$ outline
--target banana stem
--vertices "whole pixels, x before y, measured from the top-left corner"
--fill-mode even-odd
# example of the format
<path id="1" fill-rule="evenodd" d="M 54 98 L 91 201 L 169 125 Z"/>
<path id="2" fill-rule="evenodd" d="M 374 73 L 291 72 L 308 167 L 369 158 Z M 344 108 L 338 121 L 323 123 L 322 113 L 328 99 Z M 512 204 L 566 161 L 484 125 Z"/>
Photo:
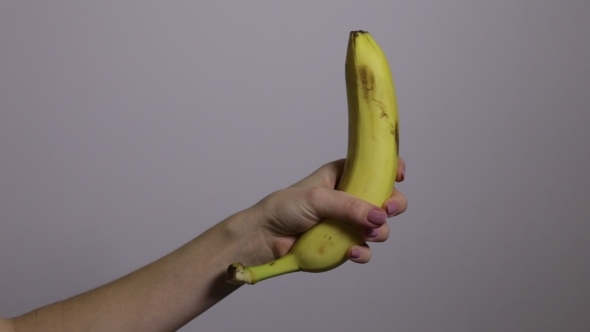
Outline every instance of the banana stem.
<path id="1" fill-rule="evenodd" d="M 246 283 L 252 285 L 263 280 L 277 276 L 299 271 L 300 269 L 297 263 L 296 258 L 292 253 L 290 253 L 272 262 L 256 266 L 245 267 L 239 263 L 235 263 L 229 266 L 227 270 L 229 277 L 227 282 L 234 284 L 242 284 Z"/>

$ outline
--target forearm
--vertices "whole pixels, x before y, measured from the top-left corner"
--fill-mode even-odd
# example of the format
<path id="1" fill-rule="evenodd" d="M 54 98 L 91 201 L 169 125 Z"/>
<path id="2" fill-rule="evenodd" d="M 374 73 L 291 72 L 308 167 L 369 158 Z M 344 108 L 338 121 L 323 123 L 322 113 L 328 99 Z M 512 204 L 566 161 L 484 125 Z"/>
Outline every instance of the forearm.
<path id="1" fill-rule="evenodd" d="M 166 256 L 130 274 L 103 286 L 60 302 L 43 307 L 12 320 L 15 332 L 44 331 L 175 331 L 231 293 L 239 287 L 225 283 L 226 267 L 233 262 L 252 259 L 247 257 L 247 248 L 262 240 L 254 233 L 250 236 L 244 236 L 243 232 L 248 216 L 244 213 L 239 213 L 214 226 L 198 237 Z"/>

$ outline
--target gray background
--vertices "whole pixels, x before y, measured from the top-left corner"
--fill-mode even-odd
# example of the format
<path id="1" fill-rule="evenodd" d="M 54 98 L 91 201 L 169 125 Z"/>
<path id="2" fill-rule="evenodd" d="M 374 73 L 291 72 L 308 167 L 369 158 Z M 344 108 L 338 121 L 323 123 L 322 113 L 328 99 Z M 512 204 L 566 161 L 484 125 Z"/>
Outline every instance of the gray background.
<path id="1" fill-rule="evenodd" d="M 303 177 L 323 163 L 346 156 L 347 126 L 344 61 L 349 30 L 368 29 L 388 54 L 398 92 L 401 127 L 401 154 L 408 164 L 406 181 L 398 186 L 409 199 L 409 211 L 391 221 L 392 235 L 388 242 L 374 246 L 373 260 L 367 265 L 348 264 L 321 275 L 295 274 L 244 287 L 186 326 L 182 331 L 533 331 L 590 331 L 590 174 L 590 19 L 590 1 L 460 1 L 456 0 L 244 2 L 185 1 L 165 2 L 129 1 L 2 1 L 0 5 L 0 316 L 12 316 L 109 282 L 170 252 L 230 214 Z"/>

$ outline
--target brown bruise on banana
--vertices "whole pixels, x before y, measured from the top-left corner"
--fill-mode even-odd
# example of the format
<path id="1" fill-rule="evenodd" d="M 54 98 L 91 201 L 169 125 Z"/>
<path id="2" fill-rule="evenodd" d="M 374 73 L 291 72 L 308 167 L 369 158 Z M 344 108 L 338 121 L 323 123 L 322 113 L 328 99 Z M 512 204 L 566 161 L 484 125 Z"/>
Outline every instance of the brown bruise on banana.
<path id="1" fill-rule="evenodd" d="M 389 121 L 389 115 L 387 114 L 385 105 L 380 100 L 373 98 L 375 87 L 375 77 L 373 73 L 370 69 L 365 66 L 361 66 L 359 69 L 360 80 L 361 84 L 361 88 L 363 99 L 368 103 L 372 103 L 376 104 L 381 112 L 379 118 L 385 121 Z M 396 121 L 394 129 L 393 126 L 390 131 L 395 138 L 396 150 L 397 155 L 399 156 L 399 140 L 398 125 Z M 372 129 L 372 139 L 376 141 L 374 123 L 371 123 Z"/>
<path id="2" fill-rule="evenodd" d="M 372 102 L 377 102 L 373 96 L 375 88 L 375 77 L 373 71 L 365 65 L 359 67 L 359 76 L 361 84 L 362 97 L 367 104 L 369 104 Z M 372 139 L 376 140 L 374 124 L 375 123 L 371 122 L 371 128 L 372 126 L 371 135 Z"/>
<path id="3" fill-rule="evenodd" d="M 386 121 L 389 119 L 389 116 L 386 111 L 386 107 L 383 102 L 377 99 L 373 98 L 370 100 L 377 105 L 381 111 L 380 118 Z"/>
<path id="4" fill-rule="evenodd" d="M 336 246 L 332 240 L 332 236 L 327 234 L 324 235 L 325 243 L 321 245 L 318 249 L 318 254 L 322 255 L 325 253 L 326 247 L 328 244 L 332 247 Z"/>
<path id="5" fill-rule="evenodd" d="M 375 77 L 373 71 L 365 66 L 361 66 L 359 69 L 360 78 L 361 82 L 361 87 L 363 98 L 367 103 L 369 103 L 374 100 L 373 96 L 374 92 L 375 82 Z"/>

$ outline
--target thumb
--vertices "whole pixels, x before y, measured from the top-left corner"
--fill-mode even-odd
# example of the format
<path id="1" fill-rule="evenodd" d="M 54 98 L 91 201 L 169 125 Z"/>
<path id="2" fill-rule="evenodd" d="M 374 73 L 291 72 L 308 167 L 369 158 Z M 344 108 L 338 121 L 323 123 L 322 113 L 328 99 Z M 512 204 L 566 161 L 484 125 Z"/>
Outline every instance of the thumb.
<path id="1" fill-rule="evenodd" d="M 387 217 L 387 213 L 380 207 L 374 205 L 351 194 L 337 190 L 319 187 L 315 187 L 310 189 L 308 204 L 316 215 L 321 218 L 332 218 L 353 224 L 365 228 L 377 228 L 386 223 Z"/>

